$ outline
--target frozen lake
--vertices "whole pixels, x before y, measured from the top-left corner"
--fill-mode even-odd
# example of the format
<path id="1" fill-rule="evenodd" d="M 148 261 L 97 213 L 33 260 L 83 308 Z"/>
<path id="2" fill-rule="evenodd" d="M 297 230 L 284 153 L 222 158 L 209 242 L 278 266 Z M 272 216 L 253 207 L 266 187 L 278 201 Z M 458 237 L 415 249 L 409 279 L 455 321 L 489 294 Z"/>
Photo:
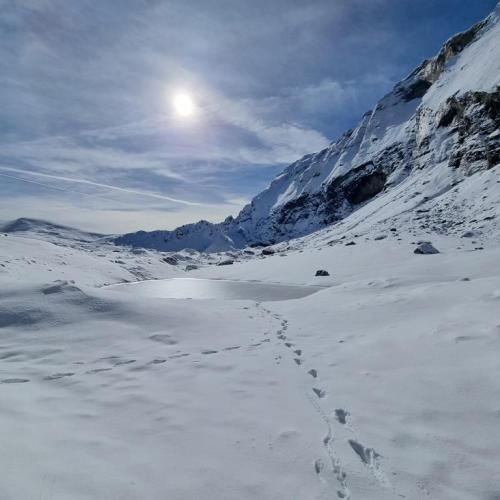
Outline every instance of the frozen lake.
<path id="1" fill-rule="evenodd" d="M 152 280 L 114 285 L 108 288 L 137 296 L 155 298 L 194 299 L 244 300 L 263 301 L 279 301 L 302 298 L 317 292 L 326 287 L 320 286 L 274 284 L 260 282 L 246 281 L 221 280 L 194 278 L 173 278 L 161 280 Z"/>

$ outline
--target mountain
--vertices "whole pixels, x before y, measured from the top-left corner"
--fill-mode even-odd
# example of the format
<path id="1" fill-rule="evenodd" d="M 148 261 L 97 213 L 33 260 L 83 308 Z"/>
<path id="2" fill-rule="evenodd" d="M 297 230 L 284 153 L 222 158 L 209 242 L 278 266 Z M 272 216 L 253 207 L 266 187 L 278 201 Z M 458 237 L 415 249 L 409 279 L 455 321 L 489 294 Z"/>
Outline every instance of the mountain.
<path id="1" fill-rule="evenodd" d="M 42 220 L 26 218 L 20 218 L 13 221 L 7 222 L 0 226 L 0 232 L 8 234 L 13 234 L 17 233 L 24 234 L 28 234 L 32 237 L 48 240 L 65 240 L 77 242 L 91 242 L 103 237 L 103 234 L 85 232 L 74 228 Z"/>
<path id="2" fill-rule="evenodd" d="M 434 177 L 444 179 L 430 196 L 441 196 L 463 180 L 500 164 L 500 3 L 488 18 L 447 41 L 435 57 L 425 61 L 376 104 L 374 109 L 365 114 L 356 128 L 348 131 L 324 150 L 304 157 L 289 166 L 271 182 L 270 186 L 254 198 L 235 218 L 229 216 L 223 223 L 215 224 L 204 221 L 183 226 L 171 231 L 135 232 L 114 239 L 116 244 L 170 251 L 188 248 L 206 252 L 215 252 L 255 245 L 268 245 L 306 235 L 339 221 L 373 200 L 389 195 L 406 179 L 412 180 L 420 171 L 434 170 Z"/>

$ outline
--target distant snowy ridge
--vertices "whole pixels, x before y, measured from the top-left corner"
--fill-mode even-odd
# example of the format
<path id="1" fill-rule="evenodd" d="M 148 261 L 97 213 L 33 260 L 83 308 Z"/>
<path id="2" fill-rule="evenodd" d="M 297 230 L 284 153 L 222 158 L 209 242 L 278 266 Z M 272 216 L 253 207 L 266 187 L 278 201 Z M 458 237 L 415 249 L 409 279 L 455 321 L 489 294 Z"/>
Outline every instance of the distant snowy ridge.
<path id="1" fill-rule="evenodd" d="M 9 234 L 26 233 L 33 237 L 37 235 L 42 239 L 65 239 L 75 241 L 90 242 L 104 237 L 104 235 L 97 233 L 86 232 L 78 229 L 38 219 L 24 218 L 20 218 L 13 221 L 0 224 L 0 232 Z"/>
<path id="2" fill-rule="evenodd" d="M 236 218 L 228 217 L 223 223 L 215 224 L 204 221 L 183 226 L 171 231 L 135 232 L 115 238 L 115 244 L 169 251 L 190 248 L 205 252 L 215 252 L 255 245 L 268 245 L 309 234 L 342 219 L 376 197 L 383 196 L 416 172 L 426 169 L 443 169 L 443 177 L 451 168 L 456 172 L 455 181 L 500 165 L 500 3 L 488 18 L 447 41 L 437 56 L 425 61 L 377 104 L 373 110 L 366 113 L 356 128 L 347 132 L 323 151 L 309 155 L 290 165 L 244 208 Z"/>

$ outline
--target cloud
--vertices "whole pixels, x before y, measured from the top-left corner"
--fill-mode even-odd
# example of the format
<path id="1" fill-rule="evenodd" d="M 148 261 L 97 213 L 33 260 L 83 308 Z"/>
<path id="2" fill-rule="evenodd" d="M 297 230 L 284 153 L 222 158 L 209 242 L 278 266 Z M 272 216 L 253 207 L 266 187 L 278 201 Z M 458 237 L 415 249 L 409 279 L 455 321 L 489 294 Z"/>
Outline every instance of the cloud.
<path id="1" fill-rule="evenodd" d="M 217 222 L 224 219 L 229 214 L 235 214 L 247 201 L 239 198 L 215 207 L 209 212 L 203 207 L 188 207 L 184 210 L 178 211 L 166 211 L 154 206 L 146 206 L 106 204 L 104 199 L 102 204 L 90 204 L 75 197 L 67 198 L 58 196 L 24 195 L 16 196 L 14 204 L 10 197 L 0 197 L 0 212 L 2 221 L 7 221 L 22 217 L 34 218 L 51 221 L 89 231 L 94 231 L 109 234 L 118 234 L 139 230 L 173 229 L 178 226 L 202 219 Z"/>
<path id="2" fill-rule="evenodd" d="M 1 217 L 24 211 L 24 203 L 57 218 L 90 224 L 92 211 L 101 230 L 107 219 L 110 229 L 138 224 L 136 228 L 166 225 L 192 217 L 221 218 L 241 204 L 230 201 L 236 198 L 247 199 L 261 190 L 282 167 L 308 153 L 322 149 L 359 118 L 400 77 L 436 50 L 443 39 L 484 15 L 496 0 L 476 0 L 465 5 L 462 0 L 423 1 L 399 0 L 273 0 L 122 0 L 113 3 L 90 0 L 0 0 L 0 87 L 0 164 L 19 171 L 4 171 L 2 193 L 13 205 L 2 204 Z M 168 98 L 177 88 L 188 88 L 203 107 L 198 119 L 184 124 L 171 115 Z M 64 201 L 66 213 L 48 209 L 47 203 L 58 206 L 58 198 Z"/>
<path id="3" fill-rule="evenodd" d="M 180 199 L 145 191 L 140 191 L 91 181 L 84 179 L 72 178 L 25 170 L 8 167 L 0 167 L 0 170 L 5 171 L 18 173 L 30 176 L 41 177 L 70 183 L 79 184 L 112 190 L 143 197 L 148 197 L 158 199 L 189 206 L 211 206 L 209 205 Z M 10 178 L 17 180 L 34 183 L 34 181 L 28 179 L 17 177 L 11 175 Z M 7 177 L 7 175 L 0 173 L 0 175 Z M 50 186 L 44 185 L 45 188 Z"/>

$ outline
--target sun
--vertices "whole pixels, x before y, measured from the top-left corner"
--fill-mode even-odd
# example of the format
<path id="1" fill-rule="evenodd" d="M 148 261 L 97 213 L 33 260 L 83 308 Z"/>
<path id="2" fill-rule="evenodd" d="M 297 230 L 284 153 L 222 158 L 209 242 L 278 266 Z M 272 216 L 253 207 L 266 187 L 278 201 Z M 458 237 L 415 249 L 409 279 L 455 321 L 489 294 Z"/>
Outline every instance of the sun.
<path id="1" fill-rule="evenodd" d="M 173 100 L 173 105 L 176 112 L 179 116 L 183 117 L 187 117 L 192 116 L 195 112 L 196 108 L 195 103 L 193 99 L 189 93 L 181 92 L 174 95 Z"/>

